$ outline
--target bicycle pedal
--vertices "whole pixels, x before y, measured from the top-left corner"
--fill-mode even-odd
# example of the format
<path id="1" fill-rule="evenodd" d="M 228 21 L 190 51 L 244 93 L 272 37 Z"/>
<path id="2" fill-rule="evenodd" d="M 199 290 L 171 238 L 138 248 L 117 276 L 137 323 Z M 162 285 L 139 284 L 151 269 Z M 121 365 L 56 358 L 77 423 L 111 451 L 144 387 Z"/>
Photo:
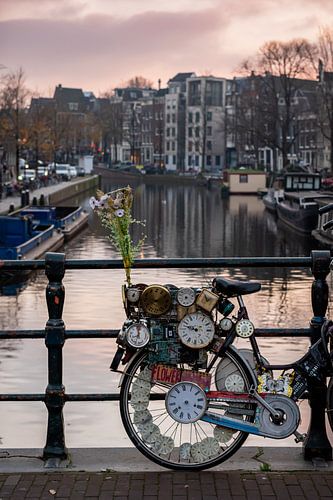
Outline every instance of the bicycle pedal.
<path id="1" fill-rule="evenodd" d="M 295 442 L 297 443 L 302 442 L 304 442 L 307 436 L 306 432 L 305 434 L 304 432 L 303 434 L 296 431 L 294 433 L 295 438 Z"/>

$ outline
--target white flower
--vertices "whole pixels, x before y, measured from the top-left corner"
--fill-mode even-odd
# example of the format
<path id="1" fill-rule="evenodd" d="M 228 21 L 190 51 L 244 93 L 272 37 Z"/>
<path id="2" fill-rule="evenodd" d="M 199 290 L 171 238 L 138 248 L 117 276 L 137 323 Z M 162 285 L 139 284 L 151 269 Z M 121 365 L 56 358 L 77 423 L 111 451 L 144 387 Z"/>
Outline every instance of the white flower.
<path id="1" fill-rule="evenodd" d="M 100 202 L 104 202 L 108 200 L 109 197 L 108 194 L 104 194 L 100 199 Z"/>
<path id="2" fill-rule="evenodd" d="M 90 207 L 94 210 L 98 205 L 99 207 L 99 204 L 95 197 L 91 197 L 89 200 L 89 203 Z"/>
<path id="3" fill-rule="evenodd" d="M 115 215 L 118 217 L 123 217 L 125 212 L 124 211 L 123 209 L 119 209 L 115 211 Z"/>

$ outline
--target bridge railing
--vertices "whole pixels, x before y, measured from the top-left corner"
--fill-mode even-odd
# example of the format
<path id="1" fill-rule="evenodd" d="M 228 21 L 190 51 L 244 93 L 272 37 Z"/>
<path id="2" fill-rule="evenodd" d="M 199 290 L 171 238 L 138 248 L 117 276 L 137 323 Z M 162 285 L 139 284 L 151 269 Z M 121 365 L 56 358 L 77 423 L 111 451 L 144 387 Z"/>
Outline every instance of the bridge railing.
<path id="1" fill-rule="evenodd" d="M 119 393 L 77 394 L 67 394 L 63 382 L 63 347 L 67 339 L 78 339 L 117 338 L 118 330 L 97 329 L 93 330 L 66 330 L 62 316 L 65 297 L 65 289 L 62 282 L 66 269 L 119 269 L 123 267 L 122 260 L 66 260 L 64 253 L 47 253 L 44 260 L 32 261 L 0 261 L 0 272 L 44 270 L 48 281 L 46 288 L 46 299 L 49 317 L 44 330 L 0 330 L 0 341 L 6 339 L 31 339 L 44 338 L 48 354 L 48 384 L 44 394 L 0 394 L 0 401 L 41 401 L 45 403 L 48 413 L 47 435 L 43 455 L 44 459 L 54 458 L 67 459 L 68 451 L 65 444 L 63 409 L 66 402 L 77 401 L 119 401 Z M 230 268 L 263 267 L 306 268 L 311 269 L 313 276 L 311 294 L 313 317 L 309 319 L 309 328 L 256 328 L 256 336 L 269 337 L 281 336 L 288 337 L 309 337 L 313 344 L 320 336 L 320 329 L 325 317 L 328 305 L 328 285 L 326 279 L 330 271 L 331 251 L 313 251 L 310 257 L 219 258 L 211 259 L 148 259 L 136 260 L 133 267 L 149 269 L 166 268 Z M 326 433 L 325 420 L 326 398 L 326 381 L 322 379 L 321 383 L 311 385 L 308 396 L 311 413 L 307 436 L 304 446 L 304 459 L 309 460 L 316 458 L 332 460 L 332 449 Z"/>

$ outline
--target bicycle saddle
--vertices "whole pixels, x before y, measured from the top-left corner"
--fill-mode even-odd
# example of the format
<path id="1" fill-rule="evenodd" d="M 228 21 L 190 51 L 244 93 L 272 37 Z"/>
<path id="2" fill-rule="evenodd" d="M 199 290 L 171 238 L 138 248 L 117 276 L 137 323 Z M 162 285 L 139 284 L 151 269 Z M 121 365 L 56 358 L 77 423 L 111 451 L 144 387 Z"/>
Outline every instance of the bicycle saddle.
<path id="1" fill-rule="evenodd" d="M 248 282 L 229 279 L 225 278 L 220 278 L 218 277 L 213 280 L 213 285 L 217 291 L 228 297 L 234 297 L 240 295 L 250 294 L 259 291 L 261 288 L 261 283 L 254 281 L 248 281 Z"/>

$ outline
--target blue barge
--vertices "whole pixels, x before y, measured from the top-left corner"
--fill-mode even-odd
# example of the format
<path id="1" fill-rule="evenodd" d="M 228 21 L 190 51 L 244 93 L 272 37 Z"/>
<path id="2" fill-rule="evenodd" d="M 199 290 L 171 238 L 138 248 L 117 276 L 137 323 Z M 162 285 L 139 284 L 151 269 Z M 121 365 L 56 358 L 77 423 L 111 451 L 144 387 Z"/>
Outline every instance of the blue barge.
<path id="1" fill-rule="evenodd" d="M 88 214 L 80 207 L 71 207 L 37 206 L 29 206 L 11 214 L 14 215 L 27 216 L 32 217 L 33 224 L 38 225 L 47 225 L 51 224 L 64 235 L 65 243 L 73 237 L 88 223 Z"/>

